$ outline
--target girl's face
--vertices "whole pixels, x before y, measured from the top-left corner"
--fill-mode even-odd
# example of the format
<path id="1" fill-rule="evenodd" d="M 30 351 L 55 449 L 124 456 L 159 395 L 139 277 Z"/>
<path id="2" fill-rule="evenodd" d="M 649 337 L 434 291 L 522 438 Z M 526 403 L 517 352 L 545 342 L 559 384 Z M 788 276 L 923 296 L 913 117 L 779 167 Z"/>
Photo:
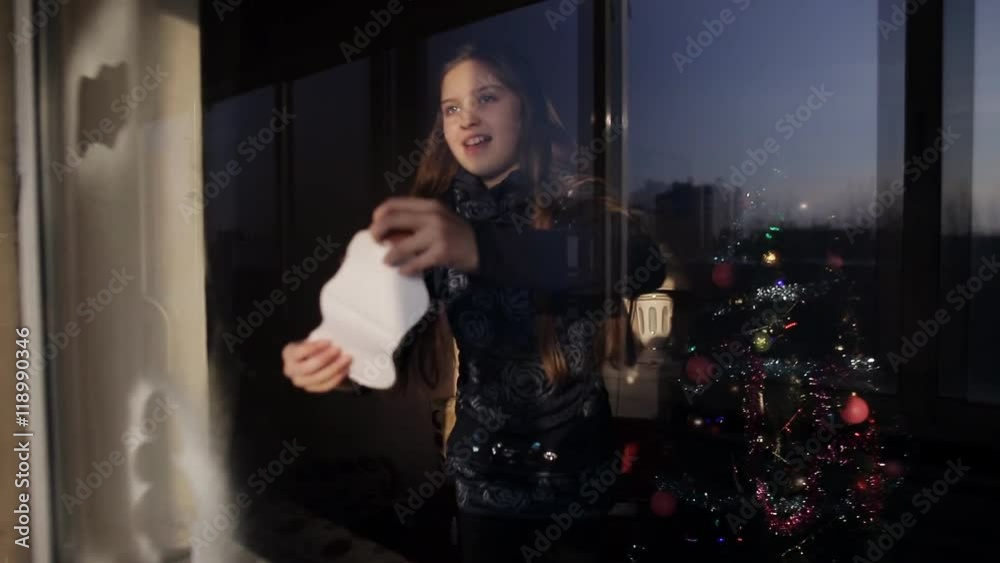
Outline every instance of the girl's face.
<path id="1" fill-rule="evenodd" d="M 490 67 L 475 60 L 468 60 L 457 65 L 444 76 L 442 83 L 441 108 L 445 138 L 451 152 L 462 167 L 483 180 L 487 187 L 492 187 L 500 182 L 518 166 L 518 152 L 522 126 L 520 97 L 500 82 Z"/>

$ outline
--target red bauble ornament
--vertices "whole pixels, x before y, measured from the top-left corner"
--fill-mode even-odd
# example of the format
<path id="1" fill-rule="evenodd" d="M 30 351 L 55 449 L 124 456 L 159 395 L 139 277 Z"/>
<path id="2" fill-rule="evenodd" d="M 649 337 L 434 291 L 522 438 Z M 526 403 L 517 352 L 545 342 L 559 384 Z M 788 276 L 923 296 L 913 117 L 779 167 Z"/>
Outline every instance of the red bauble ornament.
<path id="1" fill-rule="evenodd" d="M 843 420 L 849 424 L 858 424 L 866 420 L 869 414 L 869 407 L 865 400 L 857 396 L 851 396 L 847 401 L 840 413 Z"/>
<path id="2" fill-rule="evenodd" d="M 635 461 L 638 460 L 640 448 L 638 442 L 629 442 L 624 445 L 622 460 L 622 473 L 627 474 L 632 472 Z"/>
<path id="3" fill-rule="evenodd" d="M 672 493 L 665 491 L 658 491 L 651 496 L 650 501 L 650 507 L 653 513 L 661 517 L 668 517 L 674 514 L 678 505 L 678 500 Z"/>
<path id="4" fill-rule="evenodd" d="M 724 289 L 728 289 L 732 287 L 734 282 L 734 266 L 730 263 L 725 262 L 721 263 L 717 263 L 714 267 L 711 275 L 712 281 L 717 287 Z"/>
<path id="5" fill-rule="evenodd" d="M 842 257 L 838 254 L 830 253 L 827 257 L 827 264 L 831 269 L 835 270 L 839 270 L 844 266 L 844 261 Z"/>
<path id="6" fill-rule="evenodd" d="M 896 478 L 901 477 L 905 473 L 905 469 L 902 463 L 895 460 L 891 460 L 885 463 L 885 474 L 892 478 Z"/>
<path id="7" fill-rule="evenodd" d="M 700 385 L 710 383 L 713 364 L 711 360 L 704 356 L 693 356 L 687 361 L 685 373 L 690 380 Z"/>

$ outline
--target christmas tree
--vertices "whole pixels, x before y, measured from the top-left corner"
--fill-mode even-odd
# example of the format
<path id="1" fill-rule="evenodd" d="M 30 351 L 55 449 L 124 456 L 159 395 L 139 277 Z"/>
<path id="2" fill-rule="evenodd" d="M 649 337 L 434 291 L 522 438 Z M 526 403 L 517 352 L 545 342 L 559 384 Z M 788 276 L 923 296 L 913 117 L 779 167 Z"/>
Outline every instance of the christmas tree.
<path id="1" fill-rule="evenodd" d="M 897 485 L 902 473 L 900 461 L 886 458 L 878 417 L 864 398 L 876 391 L 881 367 L 865 347 L 859 310 L 865 305 L 844 257 L 857 250 L 838 230 L 786 228 L 783 215 L 766 207 L 763 191 L 739 193 L 743 209 L 735 223 L 721 235 L 711 268 L 712 299 L 694 319 L 683 348 L 680 387 L 688 407 L 678 412 L 681 432 L 675 432 L 654 479 L 651 512 L 668 518 L 686 510 L 684 518 L 673 518 L 687 542 L 720 545 L 736 550 L 751 543 L 787 561 L 810 560 L 818 550 L 814 543 L 833 529 L 860 537 L 876 529 L 888 490 Z"/>

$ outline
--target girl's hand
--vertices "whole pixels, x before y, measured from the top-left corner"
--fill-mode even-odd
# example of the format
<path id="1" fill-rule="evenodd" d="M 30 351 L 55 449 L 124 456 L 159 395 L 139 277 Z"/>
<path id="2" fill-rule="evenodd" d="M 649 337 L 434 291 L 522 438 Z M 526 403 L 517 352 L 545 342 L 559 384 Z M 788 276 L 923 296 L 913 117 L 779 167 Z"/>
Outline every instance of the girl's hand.
<path id="1" fill-rule="evenodd" d="M 337 387 L 348 375 L 352 358 L 340 348 L 328 340 L 292 342 L 286 345 L 282 352 L 284 373 L 296 386 L 313 393 L 324 393 Z"/>
<path id="2" fill-rule="evenodd" d="M 389 237 L 393 245 L 384 260 L 387 264 L 399 266 L 403 275 L 415 275 L 433 266 L 446 266 L 470 273 L 476 271 L 479 261 L 475 235 L 471 226 L 437 200 L 414 197 L 399 197 L 390 199 L 375 208 L 370 231 L 377 242 Z M 394 239 L 390 236 L 396 231 L 407 231 L 412 234 L 401 239 Z"/>

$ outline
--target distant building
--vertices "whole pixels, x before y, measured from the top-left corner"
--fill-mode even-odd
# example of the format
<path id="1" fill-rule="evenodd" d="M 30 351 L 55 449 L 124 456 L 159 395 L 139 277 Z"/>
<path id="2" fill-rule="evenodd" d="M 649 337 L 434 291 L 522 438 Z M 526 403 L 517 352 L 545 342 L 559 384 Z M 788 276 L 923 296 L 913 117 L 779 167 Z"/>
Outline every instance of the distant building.
<path id="1" fill-rule="evenodd" d="M 643 186 L 642 192 L 655 194 L 655 210 L 652 214 L 655 224 L 655 232 L 658 239 L 666 242 L 686 260 L 710 257 L 717 248 L 717 239 L 726 231 L 731 229 L 738 216 L 738 200 L 741 194 L 733 190 L 712 184 L 695 185 L 693 181 L 668 183 L 649 180 Z"/>

